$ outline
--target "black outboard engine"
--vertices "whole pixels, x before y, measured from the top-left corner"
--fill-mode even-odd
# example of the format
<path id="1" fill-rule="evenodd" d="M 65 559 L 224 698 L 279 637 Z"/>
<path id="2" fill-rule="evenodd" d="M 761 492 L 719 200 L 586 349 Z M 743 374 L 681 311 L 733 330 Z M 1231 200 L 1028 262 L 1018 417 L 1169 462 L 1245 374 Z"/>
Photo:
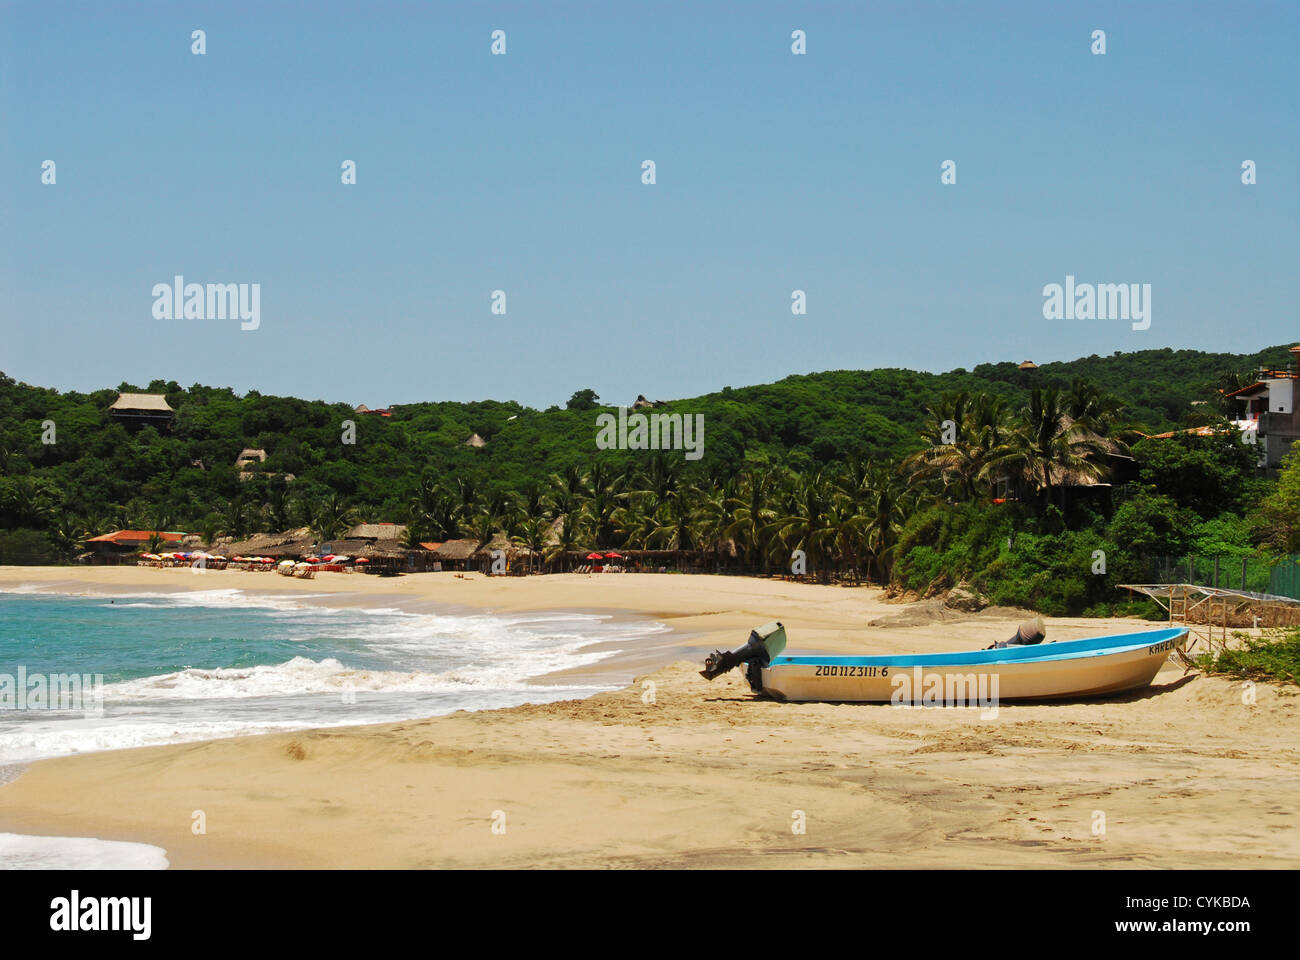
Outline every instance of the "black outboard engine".
<path id="1" fill-rule="evenodd" d="M 1004 648 L 1009 646 L 1030 645 L 1041 643 L 1045 638 L 1045 625 L 1042 617 L 1036 617 L 1021 624 L 1013 637 L 1006 641 L 998 642 L 985 649 Z"/>
<path id="2" fill-rule="evenodd" d="M 743 663 L 748 664 L 746 675 L 751 688 L 757 692 L 762 689 L 761 670 L 770 664 L 771 660 L 785 649 L 786 641 L 785 631 L 781 622 L 774 622 L 752 630 L 745 646 L 729 652 L 717 650 L 706 658 L 704 669 L 699 672 L 706 679 L 711 680 Z"/>

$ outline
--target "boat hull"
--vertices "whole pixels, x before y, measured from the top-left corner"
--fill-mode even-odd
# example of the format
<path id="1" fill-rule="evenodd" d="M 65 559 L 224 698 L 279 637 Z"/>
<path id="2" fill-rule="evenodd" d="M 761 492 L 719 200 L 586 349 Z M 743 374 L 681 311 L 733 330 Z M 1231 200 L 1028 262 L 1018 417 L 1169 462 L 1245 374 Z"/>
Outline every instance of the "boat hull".
<path id="1" fill-rule="evenodd" d="M 812 701 L 981 704 L 988 701 L 1029 700 L 1088 697 L 1119 693 L 1149 685 L 1171 654 L 1186 645 L 1186 629 L 1171 629 L 1084 640 L 960 653 L 870 657 L 778 657 L 761 670 L 762 691 L 780 699 L 803 702 Z"/>

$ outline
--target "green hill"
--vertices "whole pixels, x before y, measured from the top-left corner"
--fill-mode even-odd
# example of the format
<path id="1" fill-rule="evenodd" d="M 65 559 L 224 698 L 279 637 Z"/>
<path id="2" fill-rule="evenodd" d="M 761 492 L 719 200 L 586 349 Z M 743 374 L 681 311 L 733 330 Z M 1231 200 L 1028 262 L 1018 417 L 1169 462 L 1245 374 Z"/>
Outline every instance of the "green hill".
<path id="1" fill-rule="evenodd" d="M 355 413 L 350 404 L 313 401 L 158 381 L 83 394 L 30 386 L 0 374 L 0 529 L 44 531 L 58 542 L 58 525 L 72 515 L 95 531 L 116 526 L 201 530 L 212 527 L 257 529 L 288 520 L 284 485 L 271 477 L 292 473 L 292 497 L 305 500 L 337 494 L 369 520 L 404 520 L 420 477 L 471 487 L 481 499 L 524 494 L 569 467 L 605 461 L 613 471 L 648 462 L 646 453 L 596 450 L 596 414 L 614 407 L 591 406 L 577 393 L 567 409 L 534 410 L 510 401 L 416 403 L 393 407 L 391 417 Z M 988 364 L 936 374 L 896 369 L 821 372 L 674 401 L 655 410 L 705 415 L 703 459 L 678 463 L 683 478 L 720 485 L 747 461 L 776 463 L 801 471 L 842 463 L 849 454 L 881 461 L 918 450 L 925 407 L 946 390 L 984 391 L 1020 403 L 1031 385 L 1065 386 L 1080 376 L 1125 402 L 1124 417 L 1153 433 L 1193 422 L 1200 400 L 1213 410 L 1219 386 L 1250 376 L 1261 364 L 1283 367 L 1290 358 L 1285 345 L 1249 354 L 1156 350 L 1081 358 L 1022 372 L 1015 363 Z M 163 393 L 176 413 L 171 430 L 127 429 L 107 412 L 118 391 Z M 233 464 L 243 448 L 263 448 L 269 456 L 252 477 L 242 477 Z M 342 443 L 345 420 L 355 422 L 355 444 Z M 53 421 L 56 443 L 42 443 L 45 422 Z M 487 441 L 481 448 L 465 445 L 473 433 Z"/>

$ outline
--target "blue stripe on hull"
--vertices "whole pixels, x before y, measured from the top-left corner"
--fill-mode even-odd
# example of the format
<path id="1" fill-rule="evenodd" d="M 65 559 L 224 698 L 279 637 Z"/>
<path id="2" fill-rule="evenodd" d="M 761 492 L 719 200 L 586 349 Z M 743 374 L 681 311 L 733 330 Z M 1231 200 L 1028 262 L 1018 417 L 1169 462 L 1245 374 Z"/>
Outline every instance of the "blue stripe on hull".
<path id="1" fill-rule="evenodd" d="M 795 657 L 779 656 L 772 660 L 771 667 L 785 664 L 857 666 L 952 666 L 1030 662 L 1097 657 L 1148 647 L 1183 636 L 1187 633 L 1186 627 L 1166 629 L 997 649 L 943 653 L 854 657 L 816 656 Z"/>

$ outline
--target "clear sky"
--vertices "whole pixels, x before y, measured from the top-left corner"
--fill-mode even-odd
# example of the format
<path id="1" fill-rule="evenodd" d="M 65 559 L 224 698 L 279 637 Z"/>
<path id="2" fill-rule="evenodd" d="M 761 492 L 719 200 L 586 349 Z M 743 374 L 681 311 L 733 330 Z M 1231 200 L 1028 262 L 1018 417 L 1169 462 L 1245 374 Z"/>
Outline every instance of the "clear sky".
<path id="1" fill-rule="evenodd" d="M 708 3 L 58 3 L 0 2 L 0 371 L 34 384 L 82 390 L 159 378 L 374 405 L 425 400 L 515 399 L 541 408 L 591 386 L 609 403 L 682 397 L 819 370 L 895 366 L 939 371 L 988 361 L 1053 360 L 1163 346 L 1242 351 L 1299 339 L 1300 3 Z M 1042 288 L 1070 274 L 1080 282 L 1152 284 L 1152 324 L 1141 332 L 1122 320 L 1044 321 Z M 193 282 L 261 284 L 261 328 L 243 332 L 235 320 L 155 320 L 151 288 L 179 274 Z M 807 316 L 791 315 L 793 289 L 807 291 Z M 807 55 L 791 54 L 792 30 L 806 30 Z M 1241 161 L 1256 162 L 1258 184 L 1241 184 Z M 506 31 L 506 55 L 491 55 L 492 30 Z M 343 160 L 357 162 L 357 184 L 340 183 Z M 1106 31 L 1106 55 L 1090 53 L 1094 29 Z M 956 184 L 940 183 L 942 161 L 956 161 Z M 192 30 L 206 31 L 206 54 L 191 53 Z M 490 312 L 495 289 L 506 291 L 506 316 Z M 642 160 L 655 161 L 657 184 L 642 184 Z M 43 161 L 55 160 L 57 183 L 41 184 Z"/>

